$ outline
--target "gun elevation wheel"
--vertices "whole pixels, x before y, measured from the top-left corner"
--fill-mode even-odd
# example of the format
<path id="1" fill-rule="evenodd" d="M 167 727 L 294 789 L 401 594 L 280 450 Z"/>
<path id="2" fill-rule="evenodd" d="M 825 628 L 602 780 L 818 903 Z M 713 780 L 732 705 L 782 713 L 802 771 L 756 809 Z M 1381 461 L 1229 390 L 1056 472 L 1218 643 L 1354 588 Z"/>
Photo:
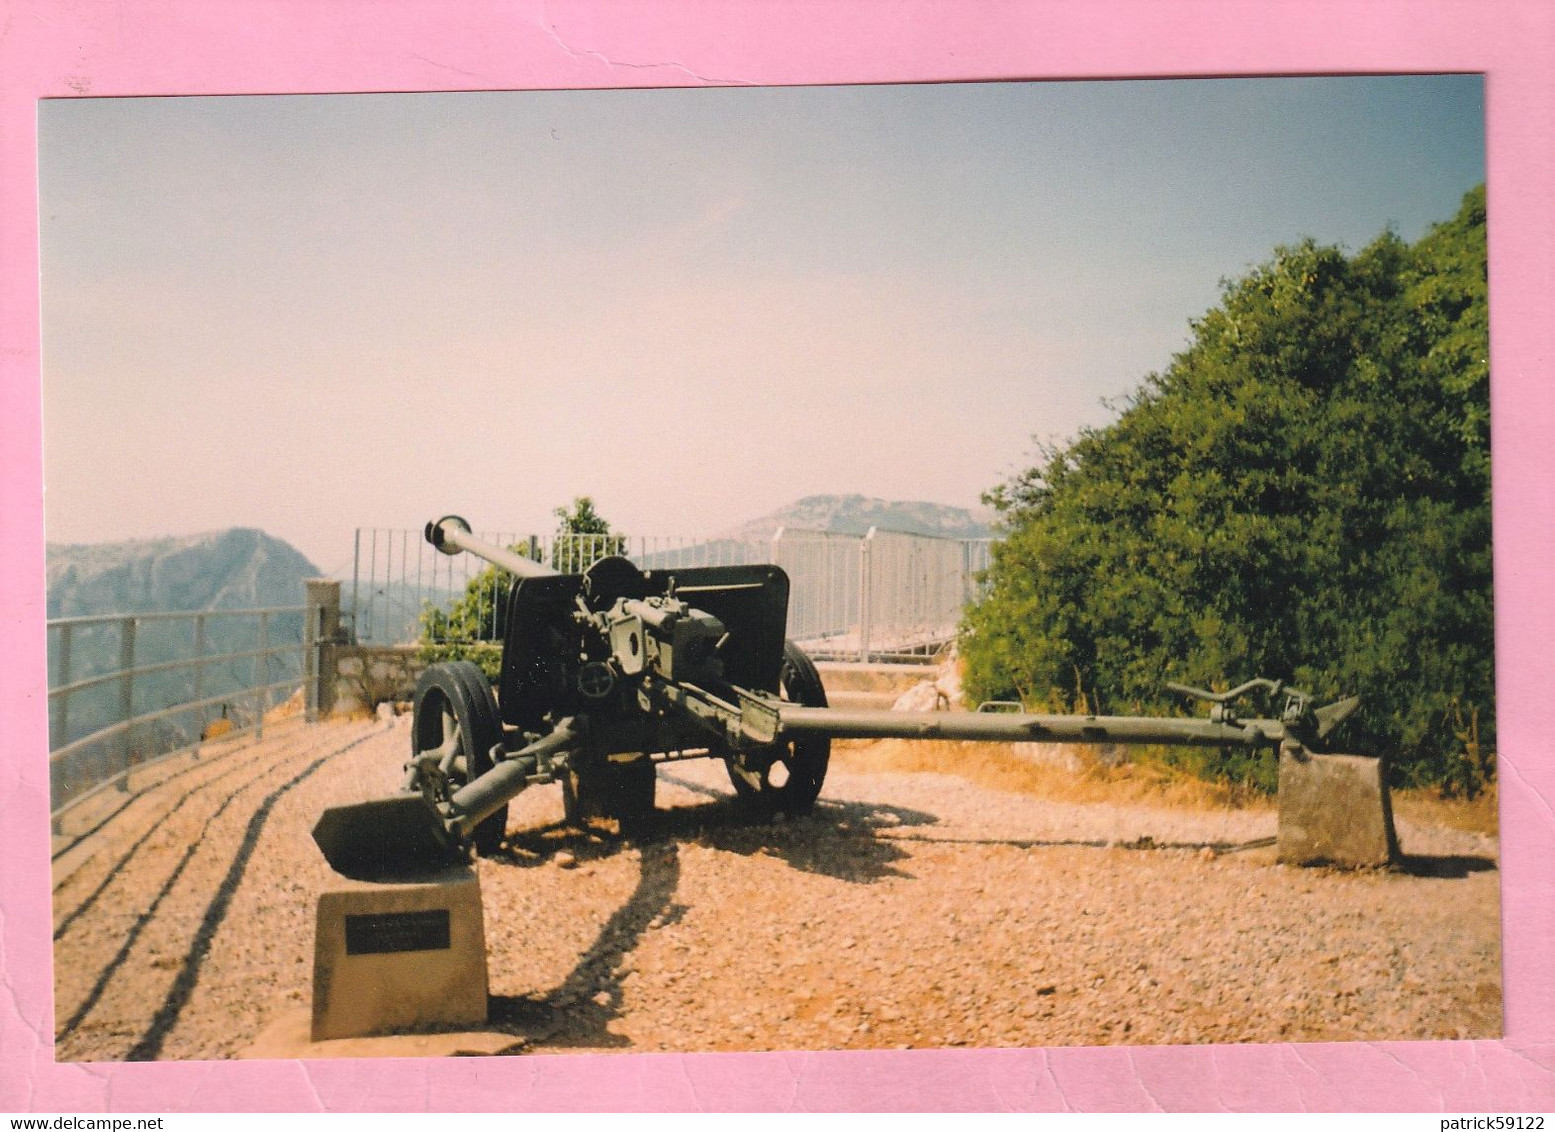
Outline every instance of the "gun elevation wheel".
<path id="1" fill-rule="evenodd" d="M 795 817 L 809 813 L 820 793 L 829 763 L 830 738 L 808 737 L 729 757 L 726 761 L 735 792 L 754 815 L 766 821 L 779 814 Z M 825 689 L 812 660 L 790 640 L 785 643 L 778 690 L 783 700 L 809 707 L 828 707 Z"/>
<path id="2" fill-rule="evenodd" d="M 412 752 L 416 773 L 414 784 L 433 804 L 447 801 L 453 793 L 493 768 L 491 750 L 501 739 L 500 718 L 489 681 L 477 666 L 465 660 L 431 665 L 420 676 L 414 694 Z M 496 853 L 506 832 L 507 808 L 505 804 L 475 827 L 470 839 L 479 855 Z"/>

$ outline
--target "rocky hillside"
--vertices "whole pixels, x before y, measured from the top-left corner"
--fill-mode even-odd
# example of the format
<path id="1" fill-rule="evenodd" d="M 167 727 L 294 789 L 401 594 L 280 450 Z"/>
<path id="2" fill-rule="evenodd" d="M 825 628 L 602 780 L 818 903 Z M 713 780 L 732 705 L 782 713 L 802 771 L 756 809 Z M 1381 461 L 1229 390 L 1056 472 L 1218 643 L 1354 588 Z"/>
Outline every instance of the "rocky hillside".
<path id="1" fill-rule="evenodd" d="M 319 570 L 293 547 L 256 529 L 235 529 L 192 536 L 81 545 L 51 544 L 46 547 L 47 615 L 50 619 L 104 614 L 207 611 L 300 606 L 304 600 L 303 579 L 319 576 Z M 76 627 L 72 632 L 68 675 L 60 671 L 59 633 L 49 633 L 51 685 L 119 670 L 119 626 L 111 624 Z M 139 666 L 188 658 L 194 654 L 193 628 L 189 622 L 146 621 L 137 628 L 135 660 Z M 94 731 L 118 719 L 119 683 L 112 681 L 78 691 L 69 698 L 68 735 L 55 734 L 56 744 Z M 137 676 L 132 687 L 135 712 L 155 711 L 191 699 L 195 691 L 193 668 L 173 668 Z M 252 708 L 243 693 L 254 684 L 254 660 L 246 658 L 206 664 L 201 688 L 205 695 L 233 694 L 229 709 L 237 719 Z M 238 616 L 209 618 L 206 629 L 205 655 L 250 651 L 258 644 L 258 619 Z M 171 748 L 186 742 L 199 723 L 194 716 L 165 719 L 143 730 L 137 740 L 149 751 Z M 267 644 L 274 646 L 301 639 L 302 615 L 289 613 L 270 619 Z M 270 659 L 268 680 L 278 681 L 297 671 L 301 660 L 294 650 Z"/>
<path id="2" fill-rule="evenodd" d="M 902 532 L 958 538 L 989 538 L 989 514 L 983 511 L 926 502 L 891 501 L 854 494 L 808 496 L 766 515 L 749 521 L 727 534 L 732 539 L 768 539 L 781 527 L 864 535 L 871 527 Z"/>
<path id="3" fill-rule="evenodd" d="M 321 575 L 317 567 L 287 543 L 254 529 L 235 528 L 200 535 L 96 544 L 48 544 L 46 554 L 48 617 L 53 618 L 109 613 L 195 611 L 301 604 L 303 598 L 302 579 Z"/>

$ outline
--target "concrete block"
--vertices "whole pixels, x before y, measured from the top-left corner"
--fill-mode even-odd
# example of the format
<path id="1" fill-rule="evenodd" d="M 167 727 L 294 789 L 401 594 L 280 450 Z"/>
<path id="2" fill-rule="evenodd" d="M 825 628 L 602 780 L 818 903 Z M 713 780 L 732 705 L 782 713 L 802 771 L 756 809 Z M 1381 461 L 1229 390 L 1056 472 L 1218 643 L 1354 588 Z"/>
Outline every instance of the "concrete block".
<path id="1" fill-rule="evenodd" d="M 494 1029 L 471 1031 L 441 1031 L 433 1033 L 399 1034 L 315 1041 L 311 1038 L 308 1010 L 299 1008 L 282 1010 L 255 1038 L 253 1042 L 235 1055 L 240 1059 L 287 1060 L 386 1057 L 412 1058 L 466 1056 L 496 1056 L 521 1053 L 527 1045 L 525 1037 Z"/>
<path id="2" fill-rule="evenodd" d="M 1279 862 L 1293 864 L 1324 864 L 1348 867 L 1379 867 L 1396 863 L 1399 855 L 1383 758 L 1298 752 L 1282 749 L 1279 755 L 1277 853 Z"/>
<path id="3" fill-rule="evenodd" d="M 313 1041 L 441 1029 L 478 1028 L 487 1022 L 488 977 L 480 887 L 474 868 L 462 866 L 393 882 L 362 882 L 339 876 L 320 894 L 317 908 L 311 1037 Z"/>

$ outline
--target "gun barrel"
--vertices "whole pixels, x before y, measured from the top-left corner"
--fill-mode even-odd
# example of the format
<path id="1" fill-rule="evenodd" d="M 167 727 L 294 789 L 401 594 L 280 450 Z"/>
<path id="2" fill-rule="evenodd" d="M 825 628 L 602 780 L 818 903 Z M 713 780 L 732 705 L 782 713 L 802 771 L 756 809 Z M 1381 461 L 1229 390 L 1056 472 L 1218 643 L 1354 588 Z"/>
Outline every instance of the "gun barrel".
<path id="1" fill-rule="evenodd" d="M 425 539 L 443 553 L 454 555 L 462 551 L 471 553 L 520 577 L 536 577 L 554 575 L 557 571 L 545 565 L 474 537 L 468 522 L 459 516 L 451 515 L 426 523 Z"/>
<path id="2" fill-rule="evenodd" d="M 983 741 L 1152 744 L 1202 746 L 1277 746 L 1286 735 L 1282 723 L 1261 719 L 1225 723 L 1208 720 L 1110 716 L 1077 716 L 982 712 L 902 712 L 886 710 L 839 710 L 782 704 L 778 731 L 783 738 L 814 736 L 854 739 L 904 738 Z"/>

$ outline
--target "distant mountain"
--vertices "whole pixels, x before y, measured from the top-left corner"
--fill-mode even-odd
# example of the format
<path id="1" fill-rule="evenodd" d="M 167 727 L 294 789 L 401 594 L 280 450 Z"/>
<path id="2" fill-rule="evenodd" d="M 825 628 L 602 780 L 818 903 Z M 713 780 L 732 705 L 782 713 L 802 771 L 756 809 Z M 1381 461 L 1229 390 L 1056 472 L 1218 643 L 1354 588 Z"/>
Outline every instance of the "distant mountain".
<path id="1" fill-rule="evenodd" d="M 303 579 L 320 576 L 320 570 L 290 545 L 255 529 L 232 529 L 193 536 L 94 544 L 49 544 L 46 548 L 47 612 L 49 619 L 135 613 L 194 612 L 301 606 L 304 602 Z M 75 626 L 71 631 L 68 674 L 60 671 L 59 630 L 49 632 L 51 686 L 119 670 L 120 629 L 118 624 Z M 103 727 L 118 718 L 119 681 L 112 680 L 77 691 L 69 697 L 68 727 L 53 727 L 55 745 Z M 194 655 L 193 621 L 141 621 L 134 637 L 137 666 L 183 660 Z M 135 677 L 132 702 L 136 713 L 155 711 L 193 698 L 197 680 L 193 667 L 173 667 Z M 206 663 L 200 684 L 203 695 L 232 695 L 229 710 L 238 718 L 252 710 L 252 697 L 242 694 L 254 684 L 255 660 L 246 658 Z M 257 617 L 219 616 L 207 619 L 204 652 L 208 655 L 254 650 L 259 642 Z M 145 751 L 167 750 L 188 741 L 200 720 L 179 715 L 141 729 L 135 744 Z M 272 615 L 267 626 L 267 644 L 274 648 L 300 642 L 303 619 L 300 613 Z M 300 650 L 292 646 L 267 661 L 267 682 L 280 682 L 300 671 Z M 270 702 L 285 698 L 290 686 L 273 690 Z M 222 709 L 214 705 L 204 718 L 211 719 Z"/>
<path id="2" fill-rule="evenodd" d="M 781 527 L 863 535 L 872 527 L 909 533 L 968 539 L 990 537 L 990 516 L 988 512 L 927 502 L 889 501 L 855 494 L 829 495 L 808 496 L 766 515 L 749 521 L 726 533 L 724 538 L 757 540 L 769 538 Z"/>
<path id="3" fill-rule="evenodd" d="M 191 536 L 92 544 L 48 544 L 46 548 L 47 616 L 51 618 L 111 613 L 194 611 L 300 605 L 303 601 L 303 579 L 321 576 L 319 569 L 289 544 L 255 529 L 236 528 Z"/>

